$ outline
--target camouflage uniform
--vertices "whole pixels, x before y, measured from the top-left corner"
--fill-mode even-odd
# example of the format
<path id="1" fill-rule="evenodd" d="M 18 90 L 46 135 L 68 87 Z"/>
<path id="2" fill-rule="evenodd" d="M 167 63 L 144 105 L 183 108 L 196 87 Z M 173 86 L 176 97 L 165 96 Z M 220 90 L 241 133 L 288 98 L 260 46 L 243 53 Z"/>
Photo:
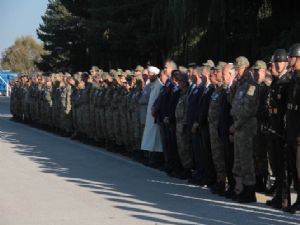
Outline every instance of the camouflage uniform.
<path id="1" fill-rule="evenodd" d="M 252 78 L 250 73 L 246 73 L 240 80 L 233 98 L 232 105 L 231 114 L 233 118 L 235 131 L 234 136 L 234 160 L 233 173 L 237 181 L 240 180 L 243 185 L 248 186 L 253 186 L 256 182 L 254 165 L 253 152 L 253 139 L 256 133 L 257 129 L 257 121 L 256 116 L 259 100 L 258 92 L 258 88 L 256 83 Z M 236 190 L 238 194 L 242 190 Z M 240 181 L 236 183 L 239 185 Z"/>
<path id="2" fill-rule="evenodd" d="M 217 176 L 217 181 L 220 182 L 225 182 L 226 178 L 226 174 L 225 159 L 223 144 L 220 138 L 219 137 L 218 130 L 218 126 L 219 118 L 221 107 L 221 102 L 222 96 L 225 90 L 222 85 L 219 85 L 215 90 L 212 95 L 211 98 L 211 102 L 209 108 L 208 116 L 209 126 L 210 137 L 211 147 L 211 151 L 214 164 Z"/>
<path id="3" fill-rule="evenodd" d="M 188 97 L 188 93 L 187 89 L 184 93 L 181 89 L 180 96 L 175 112 L 176 120 L 176 128 L 177 144 L 177 148 L 178 154 L 180 158 L 181 163 L 184 168 L 184 169 L 188 169 L 188 170 L 192 168 L 192 154 L 191 149 L 190 142 L 187 131 L 186 130 L 186 117 L 187 111 Z"/>
<path id="4" fill-rule="evenodd" d="M 105 94 L 104 100 L 105 110 L 105 118 L 104 129 L 107 133 L 107 141 L 112 143 L 113 142 L 115 141 L 114 134 L 113 116 L 112 101 L 113 95 L 115 91 L 115 87 L 113 85 L 109 85 L 107 90 Z"/>

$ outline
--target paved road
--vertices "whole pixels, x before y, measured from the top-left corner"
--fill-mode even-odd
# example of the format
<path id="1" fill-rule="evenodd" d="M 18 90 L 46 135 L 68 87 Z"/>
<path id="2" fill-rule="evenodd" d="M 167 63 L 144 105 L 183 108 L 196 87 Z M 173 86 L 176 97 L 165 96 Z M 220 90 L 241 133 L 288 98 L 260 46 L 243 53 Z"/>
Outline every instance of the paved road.
<path id="1" fill-rule="evenodd" d="M 210 194 L 208 190 L 190 185 L 183 181 L 168 177 L 163 173 L 144 166 L 117 155 L 109 153 L 103 149 L 84 145 L 72 140 L 54 135 L 10 120 L 9 107 L 9 100 L 1 96 L 0 104 L 0 225 L 116 225 L 173 224 L 178 225 L 201 224 L 209 225 L 214 224 L 300 224 L 300 217 L 273 210 L 260 203 L 245 205 L 241 205 Z"/>

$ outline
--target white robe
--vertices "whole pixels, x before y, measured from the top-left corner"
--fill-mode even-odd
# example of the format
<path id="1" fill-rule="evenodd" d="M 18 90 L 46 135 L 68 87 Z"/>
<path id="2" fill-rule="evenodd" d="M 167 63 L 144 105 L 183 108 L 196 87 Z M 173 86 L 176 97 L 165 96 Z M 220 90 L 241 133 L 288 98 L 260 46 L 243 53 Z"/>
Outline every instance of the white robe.
<path id="1" fill-rule="evenodd" d="M 144 150 L 154 152 L 161 152 L 163 151 L 160 133 L 159 127 L 158 125 L 154 123 L 154 118 L 152 115 L 152 107 L 155 101 L 159 95 L 160 91 L 163 86 L 162 82 L 158 79 L 152 84 L 150 96 L 147 108 L 147 113 L 145 126 L 141 145 L 141 149 Z"/>

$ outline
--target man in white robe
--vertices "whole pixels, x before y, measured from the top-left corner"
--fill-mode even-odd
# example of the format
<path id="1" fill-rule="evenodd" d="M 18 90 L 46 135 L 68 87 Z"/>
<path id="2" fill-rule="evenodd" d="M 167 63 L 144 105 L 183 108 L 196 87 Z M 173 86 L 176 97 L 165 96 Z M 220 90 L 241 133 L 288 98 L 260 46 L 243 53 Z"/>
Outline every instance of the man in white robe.
<path id="1" fill-rule="evenodd" d="M 148 66 L 149 74 L 149 78 L 151 82 L 151 89 L 150 96 L 147 108 L 147 111 L 145 127 L 142 140 L 141 149 L 146 151 L 153 152 L 161 152 L 163 151 L 160 134 L 159 126 L 155 123 L 154 118 L 152 115 L 152 107 L 155 101 L 159 95 L 160 91 L 163 86 L 162 82 L 160 80 L 157 76 L 160 72 L 158 68 L 151 66 L 149 68 Z"/>

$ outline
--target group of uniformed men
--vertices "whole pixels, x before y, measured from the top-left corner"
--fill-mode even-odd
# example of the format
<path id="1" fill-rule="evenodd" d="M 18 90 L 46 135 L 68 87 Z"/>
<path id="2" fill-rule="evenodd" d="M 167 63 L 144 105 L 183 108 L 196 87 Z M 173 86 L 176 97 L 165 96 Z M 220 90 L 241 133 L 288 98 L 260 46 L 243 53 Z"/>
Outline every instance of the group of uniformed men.
<path id="1" fill-rule="evenodd" d="M 275 208 L 294 213 L 300 211 L 300 44 L 294 44 L 287 53 L 285 49 L 277 49 L 268 64 L 258 59 L 251 68 L 247 58 L 243 56 L 237 57 L 234 63 L 219 62 L 216 66 L 211 59 L 201 65 L 190 63 L 187 68 L 177 66 L 173 60 L 167 60 L 164 68 L 159 74 L 138 65 L 134 71 L 112 70 L 105 72 L 94 66 L 89 73 L 63 74 L 53 74 L 47 77 L 39 75 L 33 76 L 22 75 L 12 83 L 11 104 L 11 111 L 15 119 L 42 125 L 75 138 L 83 136 L 103 144 L 108 144 L 128 152 L 140 151 L 141 142 L 146 121 L 147 107 L 152 84 L 158 79 L 163 85 L 156 100 L 150 109 L 155 122 L 159 129 L 163 151 L 164 169 L 170 176 L 186 179 L 191 183 L 199 185 L 208 185 L 212 193 L 224 196 L 240 203 L 256 202 L 255 192 L 274 192 L 274 197 L 265 204 Z M 292 186 L 298 196 L 296 202 L 291 203 L 290 192 Z M 267 184 L 270 173 L 275 177 L 275 182 L 270 188 Z M 150 152 L 147 156 L 154 166 L 153 158 Z"/>

